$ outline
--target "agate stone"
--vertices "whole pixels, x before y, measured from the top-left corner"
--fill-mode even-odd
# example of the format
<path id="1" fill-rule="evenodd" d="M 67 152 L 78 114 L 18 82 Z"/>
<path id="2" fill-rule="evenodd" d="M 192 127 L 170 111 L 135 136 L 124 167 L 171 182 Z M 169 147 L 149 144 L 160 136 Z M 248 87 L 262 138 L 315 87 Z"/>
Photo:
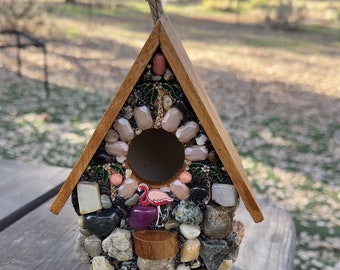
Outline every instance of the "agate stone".
<path id="1" fill-rule="evenodd" d="M 136 205 L 131 208 L 129 218 L 129 224 L 132 229 L 136 231 L 141 230 L 147 229 L 154 220 L 156 219 L 157 215 L 157 208 L 153 206 L 148 206 Z"/>

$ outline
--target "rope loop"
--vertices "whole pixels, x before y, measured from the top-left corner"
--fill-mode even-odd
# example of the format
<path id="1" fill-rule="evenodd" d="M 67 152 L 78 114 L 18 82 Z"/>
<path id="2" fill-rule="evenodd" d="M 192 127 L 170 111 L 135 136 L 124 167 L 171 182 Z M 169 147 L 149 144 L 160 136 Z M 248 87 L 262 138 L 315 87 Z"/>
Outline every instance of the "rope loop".
<path id="1" fill-rule="evenodd" d="M 164 13 L 161 0 L 145 0 L 148 2 L 150 9 L 151 14 L 154 22 L 156 24 L 160 17 L 164 16 Z"/>

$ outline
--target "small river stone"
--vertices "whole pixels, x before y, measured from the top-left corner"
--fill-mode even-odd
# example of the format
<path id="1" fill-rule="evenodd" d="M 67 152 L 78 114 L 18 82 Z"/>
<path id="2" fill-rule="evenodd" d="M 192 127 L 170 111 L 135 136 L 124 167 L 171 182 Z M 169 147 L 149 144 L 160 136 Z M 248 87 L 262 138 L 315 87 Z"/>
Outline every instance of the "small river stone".
<path id="1" fill-rule="evenodd" d="M 128 198 L 124 203 L 126 206 L 130 207 L 138 203 L 139 199 L 139 195 L 136 193 L 131 196 L 133 197 Z"/>
<path id="2" fill-rule="evenodd" d="M 102 194 L 101 197 L 101 202 L 102 206 L 104 209 L 108 209 L 112 207 L 112 202 L 109 196 L 105 194 Z"/>
<path id="3" fill-rule="evenodd" d="M 235 209 L 228 207 L 217 206 L 207 205 L 206 211 L 204 216 L 203 225 L 203 231 L 205 235 L 209 238 L 216 239 L 222 239 L 228 236 L 232 231 L 232 223 Z"/>
<path id="4" fill-rule="evenodd" d="M 121 229 L 120 228 L 116 228 L 108 237 L 103 240 L 102 245 L 103 250 L 108 253 L 109 256 L 120 261 L 125 261 L 132 260 L 133 256 L 132 244 L 131 235 L 130 231 Z"/>
<path id="5" fill-rule="evenodd" d="M 192 239 L 186 240 L 181 248 L 180 253 L 180 261 L 183 262 L 187 262 L 192 261 L 197 259 L 200 253 L 201 246 L 200 241 L 196 238 L 194 239 Z"/>
<path id="6" fill-rule="evenodd" d="M 178 228 L 180 225 L 180 224 L 177 220 L 171 219 L 169 219 L 164 225 L 165 230 L 170 230 Z"/>
<path id="7" fill-rule="evenodd" d="M 192 239 L 196 238 L 200 235 L 201 231 L 199 226 L 185 224 L 181 224 L 180 227 L 180 231 L 183 236 L 187 239 Z"/>
<path id="8" fill-rule="evenodd" d="M 169 258 L 170 259 L 158 260 L 150 260 L 139 257 L 138 256 L 137 262 L 137 266 L 138 266 L 140 270 L 149 270 L 153 269 L 162 270 L 175 270 L 175 257 Z"/>
<path id="9" fill-rule="evenodd" d="M 198 225 L 202 222 L 203 218 L 203 214 L 199 207 L 194 203 L 190 201 L 181 201 L 176 207 L 173 211 L 172 213 L 176 220 L 182 223 L 194 225 Z"/>
<path id="10" fill-rule="evenodd" d="M 84 241 L 84 247 L 87 253 L 92 257 L 98 256 L 101 254 L 102 250 L 101 245 L 101 241 L 98 237 L 94 235 L 89 235 Z"/>
<path id="11" fill-rule="evenodd" d="M 105 141 L 109 143 L 113 143 L 117 141 L 119 137 L 118 132 L 112 129 L 110 129 L 106 135 L 105 137 Z"/>
<path id="12" fill-rule="evenodd" d="M 117 226 L 120 222 L 120 219 L 115 211 L 111 209 L 105 209 L 89 214 L 85 215 L 84 222 L 84 227 L 94 234 L 100 237 L 104 237 L 110 234 Z"/>
<path id="13" fill-rule="evenodd" d="M 227 259 L 223 260 L 221 264 L 220 265 L 217 270 L 230 270 L 232 269 L 233 261 L 231 260 L 225 260 Z"/>
<path id="14" fill-rule="evenodd" d="M 90 270 L 115 270 L 115 269 L 104 256 L 97 256 L 92 259 L 92 264 Z"/>
<path id="15" fill-rule="evenodd" d="M 176 270 L 189 270 L 192 268 L 189 266 L 184 265 L 186 264 L 181 264 L 177 266 Z"/>
<path id="16" fill-rule="evenodd" d="M 84 247 L 84 242 L 87 237 L 87 236 L 81 233 L 79 233 L 75 243 L 74 250 L 75 254 L 79 257 L 79 261 L 84 264 L 86 264 L 90 263 L 89 256 L 89 255 L 86 251 Z"/>

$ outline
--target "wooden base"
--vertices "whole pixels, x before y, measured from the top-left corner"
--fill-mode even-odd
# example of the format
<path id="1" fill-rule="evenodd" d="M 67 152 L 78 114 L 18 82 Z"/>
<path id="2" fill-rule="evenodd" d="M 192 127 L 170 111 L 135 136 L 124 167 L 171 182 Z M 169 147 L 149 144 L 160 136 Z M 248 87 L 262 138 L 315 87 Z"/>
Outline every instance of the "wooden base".
<path id="1" fill-rule="evenodd" d="M 149 231 L 151 230 L 143 230 L 141 231 L 137 231 L 133 233 L 135 252 L 137 256 L 145 259 L 154 260 L 159 260 L 171 258 L 177 254 L 179 250 L 178 247 L 178 237 L 177 233 L 173 233 L 165 231 L 157 230 Z"/>

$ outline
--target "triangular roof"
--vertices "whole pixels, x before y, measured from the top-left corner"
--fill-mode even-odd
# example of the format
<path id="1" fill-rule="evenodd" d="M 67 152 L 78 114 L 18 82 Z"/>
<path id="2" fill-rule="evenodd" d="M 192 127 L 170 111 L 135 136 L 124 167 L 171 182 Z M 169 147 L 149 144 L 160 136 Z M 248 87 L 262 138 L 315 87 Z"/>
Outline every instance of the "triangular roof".
<path id="1" fill-rule="evenodd" d="M 259 222 L 264 219 L 263 215 L 256 200 L 240 158 L 220 118 L 191 62 L 176 34 L 168 18 L 162 16 L 155 25 L 153 30 L 114 98 L 107 109 L 97 127 L 70 174 L 61 188 L 49 210 L 55 214 L 59 214 L 66 202 L 108 131 L 116 117 L 126 101 L 151 58 L 158 47 L 160 47 L 193 109 L 234 185 L 244 203 L 246 208 L 255 222 Z"/>

